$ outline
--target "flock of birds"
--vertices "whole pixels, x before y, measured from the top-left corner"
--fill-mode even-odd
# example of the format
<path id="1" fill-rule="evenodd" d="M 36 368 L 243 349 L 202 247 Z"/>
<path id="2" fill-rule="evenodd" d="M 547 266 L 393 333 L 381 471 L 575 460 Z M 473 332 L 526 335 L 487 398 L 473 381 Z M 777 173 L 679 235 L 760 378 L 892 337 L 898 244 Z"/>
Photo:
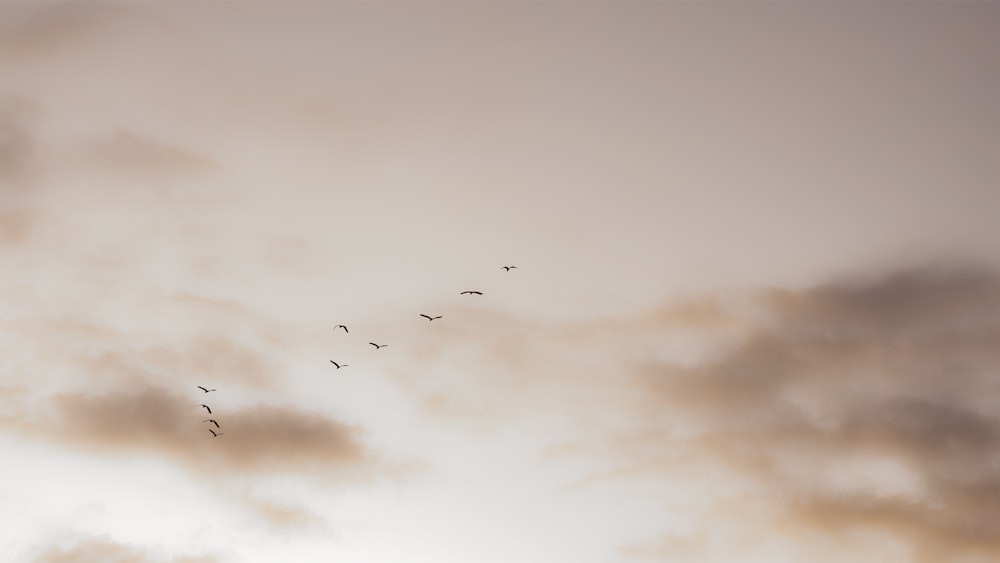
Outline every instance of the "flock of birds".
<path id="1" fill-rule="evenodd" d="M 221 425 L 213 418 L 202 420 L 203 423 L 209 423 L 217 429 L 221 430 Z M 441 315 L 433 316 L 422 313 L 419 315 L 431 322 L 444 317 Z M 349 366 L 349 364 L 336 362 L 338 361 L 329 360 L 332 365 L 337 369 L 341 369 Z M 460 295 L 483 295 L 482 291 L 470 290 L 460 292 Z M 345 334 L 349 334 L 349 330 L 347 326 L 339 323 L 333 330 L 343 329 Z M 377 350 L 388 346 L 388 344 L 379 344 L 374 342 L 367 343 L 372 346 Z M 218 437 L 224 434 L 209 427 L 208 429 L 213 437 Z M 196 387 L 205 393 L 213 392 L 217 389 L 209 389 L 200 385 Z M 200 407 L 204 408 L 210 416 L 212 414 L 212 410 L 209 405 L 204 404 L 200 404 Z M 507 272 L 518 267 L 511 265 L 509 266 L 502 266 L 501 269 Z"/>
<path id="2" fill-rule="evenodd" d="M 433 316 L 422 313 L 418 316 L 425 318 L 430 322 L 444 317 L 441 315 Z M 483 295 L 482 291 L 470 290 L 460 292 L 460 295 Z M 349 364 L 341 363 L 333 360 L 329 360 L 332 365 L 337 369 L 348 367 Z M 334 331 L 342 328 L 346 335 L 350 333 L 347 325 L 339 324 L 334 327 Z M 388 346 L 388 344 L 379 344 L 375 342 L 369 342 L 368 344 L 372 346 L 377 350 Z M 518 267 L 512 265 L 510 266 L 502 266 L 501 269 L 507 272 Z"/>
<path id="3" fill-rule="evenodd" d="M 210 418 L 202 421 L 204 423 L 210 423 L 216 427 L 216 428 L 221 430 L 221 426 L 219 424 L 214 418 Z M 196 387 L 205 393 L 217 391 L 216 389 L 209 389 L 200 385 Z M 204 408 L 211 416 L 212 410 L 209 405 L 204 404 L 200 404 L 200 407 Z M 213 437 L 217 437 L 223 435 L 223 433 L 217 432 L 210 427 L 209 430 L 213 436 Z"/>

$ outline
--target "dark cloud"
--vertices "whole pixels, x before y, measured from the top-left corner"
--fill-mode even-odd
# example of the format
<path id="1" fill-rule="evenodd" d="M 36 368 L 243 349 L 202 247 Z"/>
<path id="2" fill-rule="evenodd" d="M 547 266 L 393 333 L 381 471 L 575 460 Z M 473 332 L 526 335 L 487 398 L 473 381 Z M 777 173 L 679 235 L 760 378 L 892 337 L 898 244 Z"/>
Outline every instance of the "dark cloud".
<path id="1" fill-rule="evenodd" d="M 143 389 L 102 394 L 62 394 L 52 397 L 38 405 L 33 416 L 22 416 L 16 423 L 23 432 L 85 450 L 129 452 L 167 456 L 201 472 L 217 474 L 232 473 L 262 474 L 299 473 L 363 477 L 379 470 L 379 461 L 361 442 L 362 429 L 338 422 L 322 414 L 298 410 L 294 407 L 264 405 L 224 408 L 196 390 L 186 397 L 155 386 Z M 204 420 L 210 418 L 219 421 L 223 435 L 213 439 Z M 203 401 L 215 407 L 211 416 L 199 404 Z"/>
<path id="2" fill-rule="evenodd" d="M 774 290 L 765 293 L 760 299 L 770 314 L 783 325 L 783 332 L 794 332 L 808 335 L 816 330 L 837 331 L 837 337 L 889 341 L 919 337 L 926 331 L 940 333 L 963 327 L 973 322 L 996 324 L 996 308 L 1000 306 L 996 274 L 986 269 L 942 266 L 896 272 L 878 279 L 858 279 L 833 283 L 802 291 Z"/>
<path id="3" fill-rule="evenodd" d="M 838 536 L 854 529 L 882 533 L 911 545 L 919 561 L 962 560 L 973 557 L 1000 556 L 1000 472 L 1000 276 L 987 270 L 934 268 L 908 271 L 865 282 L 836 283 L 803 290 L 766 291 L 756 299 L 755 328 L 743 341 L 694 366 L 648 363 L 637 380 L 648 392 L 643 397 L 644 426 L 664 430 L 649 434 L 660 441 L 674 424 L 695 422 L 699 432 L 682 443 L 689 451 L 740 471 L 777 503 L 800 531 Z M 903 495 L 879 484 L 831 485 L 844 461 L 861 458 L 888 461 L 914 477 L 918 491 Z M 620 448 L 623 458 L 638 466 L 650 457 L 642 446 Z M 682 550 L 658 549 L 635 552 L 671 558 L 692 549 L 687 539 Z M 818 469 L 814 472 L 793 470 L 804 466 Z"/>

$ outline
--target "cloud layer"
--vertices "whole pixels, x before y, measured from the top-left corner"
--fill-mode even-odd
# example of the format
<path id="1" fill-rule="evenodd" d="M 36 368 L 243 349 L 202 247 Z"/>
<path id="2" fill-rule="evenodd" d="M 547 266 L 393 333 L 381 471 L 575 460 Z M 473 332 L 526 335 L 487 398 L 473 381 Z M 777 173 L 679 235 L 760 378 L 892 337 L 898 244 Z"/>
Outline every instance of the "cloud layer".
<path id="1" fill-rule="evenodd" d="M 994 525 L 1000 512 L 1000 393 L 1000 276 L 981 270 L 930 269 L 906 271 L 877 280 L 832 284 L 801 290 L 766 291 L 758 295 L 757 326 L 744 341 L 695 366 L 648 364 L 636 382 L 648 390 L 642 403 L 646 417 L 640 424 L 663 444 L 662 459 L 703 457 L 731 471 L 753 491 L 749 497 L 770 507 L 776 527 L 804 537 L 818 534 L 851 547 L 860 534 L 873 534 L 901 544 L 908 559 L 921 561 L 960 560 L 976 561 L 1000 554 L 1000 530 Z M 686 539 L 685 550 L 689 555 L 708 545 L 708 535 Z M 623 449 L 624 459 L 649 461 L 649 449 Z M 658 552 L 665 560 L 678 555 L 676 543 L 666 542 Z"/>

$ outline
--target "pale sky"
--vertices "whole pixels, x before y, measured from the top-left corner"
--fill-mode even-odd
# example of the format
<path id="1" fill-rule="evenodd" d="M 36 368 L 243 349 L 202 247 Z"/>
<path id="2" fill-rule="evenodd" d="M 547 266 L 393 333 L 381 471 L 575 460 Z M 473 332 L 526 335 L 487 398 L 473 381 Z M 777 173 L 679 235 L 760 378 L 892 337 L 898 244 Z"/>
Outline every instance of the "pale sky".
<path id="1" fill-rule="evenodd" d="M 986 562 L 1000 555 L 1000 2 L 193 2 L 45 3 L 0 2 L 0 542 L 5 560 L 17 563 L 612 563 Z"/>

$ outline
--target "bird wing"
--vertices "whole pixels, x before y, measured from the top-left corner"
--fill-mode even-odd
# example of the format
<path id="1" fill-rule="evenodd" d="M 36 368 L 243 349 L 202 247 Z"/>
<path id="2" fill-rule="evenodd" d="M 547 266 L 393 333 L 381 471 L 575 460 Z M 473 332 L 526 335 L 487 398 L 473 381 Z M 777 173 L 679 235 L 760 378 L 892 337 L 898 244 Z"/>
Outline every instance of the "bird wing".
<path id="1" fill-rule="evenodd" d="M 207 409 L 208 413 L 210 413 L 210 415 L 212 411 L 211 410 L 207 405 L 202 404 L 201 406 Z"/>
<path id="2" fill-rule="evenodd" d="M 218 421 L 213 420 L 211 421 L 217 428 L 221 428 L 217 422 Z"/>
<path id="3" fill-rule="evenodd" d="M 425 314 L 420 314 L 420 316 L 421 316 L 430 320 L 431 320 L 431 317 Z"/>
<path id="4" fill-rule="evenodd" d="M 198 388 L 203 390 L 203 391 L 207 392 L 209 391 L 205 388 L 201 386 L 197 386 Z"/>
<path id="5" fill-rule="evenodd" d="M 373 342 L 369 342 L 369 344 L 375 346 L 377 349 L 379 346 L 379 345 Z"/>

